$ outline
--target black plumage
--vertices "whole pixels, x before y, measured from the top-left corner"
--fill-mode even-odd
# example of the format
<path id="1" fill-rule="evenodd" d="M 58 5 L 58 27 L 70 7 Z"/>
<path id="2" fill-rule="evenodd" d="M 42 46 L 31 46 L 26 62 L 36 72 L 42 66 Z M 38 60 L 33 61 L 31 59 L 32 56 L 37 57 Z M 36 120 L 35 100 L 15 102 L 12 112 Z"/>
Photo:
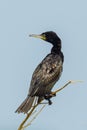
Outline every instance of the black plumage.
<path id="1" fill-rule="evenodd" d="M 24 101 L 19 107 L 19 108 L 15 111 L 19 113 L 22 112 L 27 113 L 31 108 L 34 102 L 35 99 L 37 103 L 41 101 L 43 99 L 49 100 L 48 101 L 49 105 L 50 104 L 52 103 L 50 99 L 51 98 L 50 93 L 51 95 L 51 91 L 54 86 L 54 85 L 58 80 L 60 78 L 63 67 L 63 63 L 64 59 L 63 53 L 61 51 L 61 41 L 60 39 L 55 32 L 49 31 L 50 32 L 46 32 L 39 35 L 35 35 L 33 34 L 29 36 L 40 38 L 46 41 L 51 43 L 53 46 L 51 50 L 51 53 L 46 56 L 43 60 L 37 67 L 34 72 L 32 76 L 32 80 L 31 81 L 29 90 L 28 95 L 26 99 Z M 36 98 L 37 96 L 37 100 Z"/>

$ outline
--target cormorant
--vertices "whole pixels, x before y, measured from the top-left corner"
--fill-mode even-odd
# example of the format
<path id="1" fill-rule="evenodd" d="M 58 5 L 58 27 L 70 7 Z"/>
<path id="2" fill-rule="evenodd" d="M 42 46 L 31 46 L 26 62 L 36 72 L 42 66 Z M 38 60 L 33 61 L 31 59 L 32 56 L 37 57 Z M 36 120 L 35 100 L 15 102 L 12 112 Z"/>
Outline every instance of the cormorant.
<path id="1" fill-rule="evenodd" d="M 37 67 L 34 72 L 32 76 L 32 79 L 30 85 L 29 91 L 27 97 L 23 102 L 18 108 L 16 111 L 16 112 L 21 113 L 19 112 L 27 113 L 31 108 L 33 104 L 36 100 L 35 100 L 37 97 L 37 103 L 38 103 L 43 99 L 49 100 L 48 101 L 49 106 L 52 103 L 50 99 L 52 97 L 51 94 L 52 92 L 51 91 L 54 86 L 54 85 L 59 79 L 60 78 L 63 67 L 63 63 L 64 59 L 63 53 L 61 51 L 61 40 L 57 35 L 56 33 L 52 31 L 47 31 L 49 32 L 45 32 L 39 35 L 34 35 L 36 34 L 29 35 L 32 37 L 34 37 L 42 39 L 52 44 L 53 46 L 51 50 L 50 54 L 47 55 Z"/>

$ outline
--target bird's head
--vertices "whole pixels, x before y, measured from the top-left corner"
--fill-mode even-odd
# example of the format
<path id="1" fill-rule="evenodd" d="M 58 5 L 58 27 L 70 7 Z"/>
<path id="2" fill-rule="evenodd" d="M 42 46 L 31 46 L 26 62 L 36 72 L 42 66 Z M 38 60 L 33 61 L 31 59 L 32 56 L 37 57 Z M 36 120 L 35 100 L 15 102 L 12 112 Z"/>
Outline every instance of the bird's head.
<path id="1" fill-rule="evenodd" d="M 45 32 L 39 35 L 33 34 L 32 34 L 28 36 L 39 38 L 45 41 L 52 43 L 54 45 L 58 45 L 56 44 L 61 43 L 61 40 L 60 39 L 55 32 L 51 31 L 47 31 L 49 32 Z"/>

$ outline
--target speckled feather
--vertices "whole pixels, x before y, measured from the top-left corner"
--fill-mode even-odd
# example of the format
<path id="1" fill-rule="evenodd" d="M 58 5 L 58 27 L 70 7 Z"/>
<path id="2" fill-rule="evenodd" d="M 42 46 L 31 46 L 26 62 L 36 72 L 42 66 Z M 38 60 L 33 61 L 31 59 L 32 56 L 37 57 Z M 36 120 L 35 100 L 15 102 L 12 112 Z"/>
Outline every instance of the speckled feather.
<path id="1" fill-rule="evenodd" d="M 51 54 L 53 53 L 49 54 L 48 54 L 44 60 L 38 65 L 32 76 L 32 78 L 29 91 L 29 95 L 32 96 L 45 96 L 45 94 L 49 94 L 50 93 L 52 88 L 59 78 L 61 74 L 62 70 L 62 66 L 63 62 L 60 55 L 56 54 Z"/>

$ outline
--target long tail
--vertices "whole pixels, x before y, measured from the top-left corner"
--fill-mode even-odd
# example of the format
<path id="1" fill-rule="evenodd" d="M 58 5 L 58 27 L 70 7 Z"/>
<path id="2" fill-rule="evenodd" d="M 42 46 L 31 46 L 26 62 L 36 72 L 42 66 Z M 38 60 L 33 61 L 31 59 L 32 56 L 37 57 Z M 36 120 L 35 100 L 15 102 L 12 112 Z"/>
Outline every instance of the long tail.
<path id="1" fill-rule="evenodd" d="M 33 104 L 35 97 L 32 97 L 28 96 L 18 108 L 15 112 L 22 113 L 27 113 L 31 108 Z"/>

